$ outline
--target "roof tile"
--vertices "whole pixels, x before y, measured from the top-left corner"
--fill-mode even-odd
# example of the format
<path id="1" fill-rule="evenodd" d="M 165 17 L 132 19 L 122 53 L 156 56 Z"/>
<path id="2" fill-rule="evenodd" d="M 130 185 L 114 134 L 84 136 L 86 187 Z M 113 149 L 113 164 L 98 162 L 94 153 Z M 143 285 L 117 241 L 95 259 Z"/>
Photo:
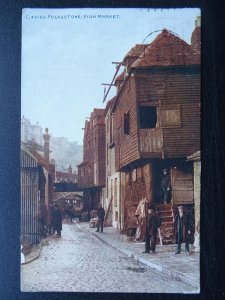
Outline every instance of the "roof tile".
<path id="1" fill-rule="evenodd" d="M 132 68 L 146 67 L 161 66 L 170 66 L 185 65 L 189 65 L 200 64 L 200 55 L 192 49 L 191 45 L 188 44 L 184 41 L 178 37 L 171 33 L 167 29 L 163 29 L 163 30 L 156 38 L 153 42 L 148 45 L 145 45 L 145 49 L 139 58 L 133 63 Z"/>

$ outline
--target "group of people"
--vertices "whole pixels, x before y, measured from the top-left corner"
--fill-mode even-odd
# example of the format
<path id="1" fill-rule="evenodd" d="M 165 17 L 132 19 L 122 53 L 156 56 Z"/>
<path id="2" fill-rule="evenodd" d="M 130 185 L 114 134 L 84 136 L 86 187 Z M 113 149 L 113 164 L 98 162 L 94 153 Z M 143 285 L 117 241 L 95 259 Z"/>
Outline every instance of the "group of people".
<path id="1" fill-rule="evenodd" d="M 178 212 L 176 215 L 174 225 L 175 238 L 176 242 L 177 245 L 175 254 L 180 254 L 181 252 L 181 247 L 182 243 L 185 243 L 185 252 L 190 255 L 189 244 L 191 235 L 192 225 L 191 219 L 188 214 L 185 213 L 184 210 L 183 206 L 178 206 Z M 145 244 L 145 251 L 142 253 L 155 253 L 157 236 L 158 228 L 160 228 L 161 224 L 161 220 L 160 219 L 156 213 L 154 208 L 155 207 L 150 205 L 148 207 L 146 219 Z"/>
<path id="2" fill-rule="evenodd" d="M 154 206 L 149 204 L 146 197 L 143 197 L 139 204 L 135 213 L 138 225 L 136 232 L 136 240 L 143 241 L 145 240 L 145 251 L 142 253 L 155 253 L 157 237 L 157 232 L 161 225 L 161 221 L 155 210 Z M 61 237 L 62 225 L 62 213 L 58 204 L 56 204 L 48 209 L 43 204 L 41 207 L 39 216 L 39 220 L 41 227 L 41 232 L 43 236 L 47 233 L 52 234 L 56 234 L 57 237 Z M 174 229 L 177 247 L 175 254 L 181 254 L 181 244 L 185 242 L 185 252 L 189 254 L 189 243 L 192 225 L 189 216 L 184 211 L 184 207 L 179 205 L 174 224 Z M 161 185 L 162 189 L 162 199 L 165 204 L 169 203 L 171 199 L 171 186 L 169 174 L 167 169 L 163 169 L 164 174 Z M 105 216 L 105 210 L 100 203 L 97 210 L 97 217 L 96 232 L 103 232 L 103 228 Z M 73 219 L 73 212 L 70 206 L 67 213 L 71 220 Z"/>
<path id="3" fill-rule="evenodd" d="M 56 236 L 57 237 L 61 237 L 62 225 L 62 214 L 59 206 L 56 202 L 54 205 L 50 205 L 48 209 L 45 204 L 41 204 L 40 207 L 38 216 L 38 220 L 40 225 L 40 230 L 41 236 L 45 238 L 47 234 L 51 235 L 52 234 Z"/>

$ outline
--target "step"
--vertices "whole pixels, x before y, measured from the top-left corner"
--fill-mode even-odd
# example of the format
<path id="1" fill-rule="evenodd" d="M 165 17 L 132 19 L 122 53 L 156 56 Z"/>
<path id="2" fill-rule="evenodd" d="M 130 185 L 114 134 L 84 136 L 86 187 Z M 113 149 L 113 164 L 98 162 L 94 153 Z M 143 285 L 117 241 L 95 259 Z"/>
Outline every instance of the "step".
<path id="1" fill-rule="evenodd" d="M 156 213 L 159 214 L 164 214 L 168 213 L 172 214 L 173 213 L 172 210 L 161 210 L 163 211 L 157 210 Z"/>
<path id="2" fill-rule="evenodd" d="M 163 240 L 163 244 L 172 243 L 173 243 L 173 240 Z"/>
<path id="3" fill-rule="evenodd" d="M 161 223 L 165 224 L 169 225 L 169 224 L 173 225 L 175 223 L 173 222 L 169 222 L 165 221 Z"/>

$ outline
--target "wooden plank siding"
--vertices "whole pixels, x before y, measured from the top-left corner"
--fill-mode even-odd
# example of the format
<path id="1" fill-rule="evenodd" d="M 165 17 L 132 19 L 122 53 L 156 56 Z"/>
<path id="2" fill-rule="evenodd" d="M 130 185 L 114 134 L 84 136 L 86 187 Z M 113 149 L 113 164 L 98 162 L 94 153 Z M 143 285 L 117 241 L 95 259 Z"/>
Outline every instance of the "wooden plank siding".
<path id="1" fill-rule="evenodd" d="M 141 152 L 160 153 L 162 152 L 163 143 L 162 142 L 162 130 L 158 128 L 153 128 L 155 129 L 140 129 L 140 150 Z"/>
<path id="2" fill-rule="evenodd" d="M 136 173 L 137 175 L 135 181 L 132 177 L 132 171 L 126 172 L 125 175 L 127 179 L 126 189 L 125 212 L 125 227 L 128 228 L 136 228 L 137 226 L 137 220 L 134 214 L 138 205 L 139 201 L 144 197 L 147 197 L 148 202 L 153 202 L 153 180 L 152 165 L 150 164 L 145 164 L 145 165 L 138 167 L 137 166 Z"/>
<path id="3" fill-rule="evenodd" d="M 139 158 L 138 138 L 137 129 L 137 116 L 136 101 L 135 82 L 133 77 L 130 77 L 126 83 L 124 88 L 118 98 L 117 103 L 116 109 L 114 113 L 114 128 L 115 150 L 115 166 L 117 171 L 122 167 Z M 129 113 L 129 134 L 124 133 L 123 118 L 124 114 Z"/>
<path id="4" fill-rule="evenodd" d="M 187 66 L 185 67 L 160 68 L 150 70 L 141 74 L 137 72 L 137 100 L 140 106 L 151 105 L 158 107 L 158 118 L 156 128 L 147 130 L 143 129 L 139 129 L 140 141 L 140 150 L 144 153 L 145 157 L 153 158 L 154 156 L 150 154 L 153 153 L 160 149 L 159 145 L 163 147 L 163 158 L 181 157 L 185 157 L 196 151 L 200 148 L 200 71 L 199 67 L 193 66 L 191 67 Z M 165 111 L 169 109 L 172 115 L 177 118 L 177 126 L 176 124 L 176 120 L 169 126 L 165 126 L 165 122 L 163 122 L 163 116 L 166 116 Z M 154 142 L 155 138 L 154 131 L 158 131 L 162 130 L 162 140 L 158 137 L 158 143 Z M 150 139 L 149 143 L 146 142 L 148 138 Z M 180 110 L 180 117 L 178 114 L 178 110 Z M 148 148 L 149 155 L 146 153 Z M 151 146 L 153 143 L 155 147 Z"/>
<path id="5" fill-rule="evenodd" d="M 39 192 L 40 184 L 40 178 L 43 172 L 40 172 L 41 168 L 38 164 L 37 160 L 29 151 L 22 148 L 21 151 L 21 213 L 21 220 L 20 224 L 21 228 L 21 236 L 26 236 L 29 243 L 32 244 L 38 243 L 40 239 L 40 228 L 39 223 L 37 218 L 39 211 L 39 206 L 40 196 Z"/>
<path id="6" fill-rule="evenodd" d="M 188 170 L 176 169 L 172 169 L 172 199 L 173 205 L 176 205 L 193 204 L 194 200 L 193 176 L 193 172 L 187 171 Z"/>

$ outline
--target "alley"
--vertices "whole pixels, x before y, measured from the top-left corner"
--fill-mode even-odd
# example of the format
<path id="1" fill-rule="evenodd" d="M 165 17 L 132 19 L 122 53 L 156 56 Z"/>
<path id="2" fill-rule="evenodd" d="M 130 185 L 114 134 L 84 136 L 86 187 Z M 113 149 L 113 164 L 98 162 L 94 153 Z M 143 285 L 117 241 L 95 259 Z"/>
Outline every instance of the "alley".
<path id="1" fill-rule="evenodd" d="M 60 239 L 52 237 L 48 238 L 48 244 L 43 246 L 41 253 L 39 258 L 27 264 L 21 266 L 21 291 L 56 291 L 79 292 L 105 292 L 160 293 L 192 293 L 195 289 L 181 281 L 178 281 L 166 275 L 151 269 L 107 245 L 85 230 L 79 224 L 64 222 L 63 227 L 62 236 Z M 102 235 L 108 233 L 98 233 Z"/>

